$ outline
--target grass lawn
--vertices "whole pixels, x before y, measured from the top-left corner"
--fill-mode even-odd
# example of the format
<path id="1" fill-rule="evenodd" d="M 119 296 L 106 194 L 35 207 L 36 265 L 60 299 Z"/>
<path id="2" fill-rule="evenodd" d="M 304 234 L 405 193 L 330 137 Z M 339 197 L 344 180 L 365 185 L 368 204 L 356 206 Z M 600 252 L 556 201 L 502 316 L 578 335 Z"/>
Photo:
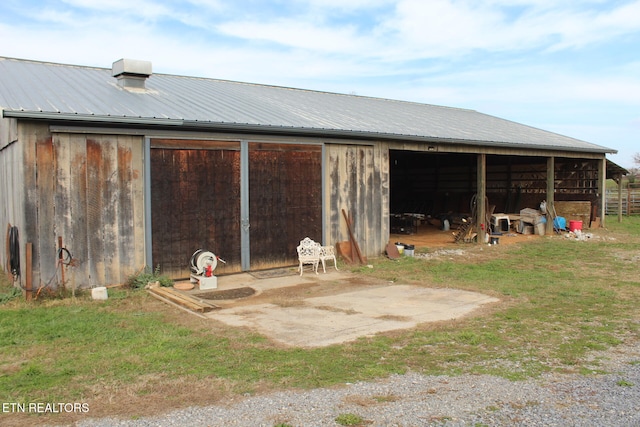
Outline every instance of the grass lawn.
<path id="1" fill-rule="evenodd" d="M 89 413 L 25 414 L 4 409 L 0 414 L 1 425 L 26 425 L 71 422 L 80 418 L 114 415 L 131 418 L 167 411 L 174 408 L 215 403 L 236 396 L 290 388 L 311 388 L 377 378 L 409 371 L 436 374 L 488 373 L 519 381 L 551 370 L 592 375 L 599 371 L 595 350 L 606 350 L 622 343 L 636 344 L 640 336 L 640 217 L 626 217 L 618 224 L 614 216 L 607 220 L 608 228 L 593 231 L 594 237 L 584 242 L 549 235 L 526 243 L 492 247 L 459 245 L 469 254 L 461 257 L 405 258 L 395 262 L 382 258 L 372 260 L 374 268 L 355 269 L 361 276 L 435 287 L 449 287 L 480 292 L 500 298 L 502 302 L 457 321 L 436 323 L 318 349 L 286 348 L 250 331 L 191 316 L 153 299 L 145 291 L 111 290 L 107 301 L 94 301 L 87 295 L 26 303 L 20 298 L 10 298 L 11 290 L 6 280 L 0 287 L 0 401 L 5 409 L 7 404 L 85 403 Z M 434 250 L 416 247 L 416 253 Z"/>

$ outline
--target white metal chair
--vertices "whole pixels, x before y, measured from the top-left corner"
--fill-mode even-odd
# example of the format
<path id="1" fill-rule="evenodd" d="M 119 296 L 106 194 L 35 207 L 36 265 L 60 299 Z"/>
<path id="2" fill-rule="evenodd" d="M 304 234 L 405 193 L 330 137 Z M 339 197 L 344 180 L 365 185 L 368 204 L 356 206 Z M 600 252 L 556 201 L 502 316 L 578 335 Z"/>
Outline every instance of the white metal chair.
<path id="1" fill-rule="evenodd" d="M 334 266 L 338 272 L 335 250 L 334 246 L 321 246 L 320 249 L 319 257 L 323 267 L 323 272 L 326 273 L 326 268 L 325 264 L 326 260 L 333 260 Z"/>
<path id="2" fill-rule="evenodd" d="M 303 273 L 303 265 L 312 265 L 315 273 L 318 274 L 318 265 L 320 261 L 320 251 L 321 245 L 308 237 L 301 240 L 297 248 L 299 263 L 300 277 Z"/>

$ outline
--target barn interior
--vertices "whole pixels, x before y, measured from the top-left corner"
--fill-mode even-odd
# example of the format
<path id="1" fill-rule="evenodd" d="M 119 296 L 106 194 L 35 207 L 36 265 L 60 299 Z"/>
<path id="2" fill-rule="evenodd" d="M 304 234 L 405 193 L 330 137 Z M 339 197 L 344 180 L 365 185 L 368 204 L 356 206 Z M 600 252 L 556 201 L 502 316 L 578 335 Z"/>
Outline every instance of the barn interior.
<path id="1" fill-rule="evenodd" d="M 391 239 L 409 241 L 422 245 L 451 244 L 473 239 L 474 234 L 466 234 L 469 222 L 475 220 L 477 176 L 477 158 L 475 154 L 422 151 L 390 150 L 390 215 Z M 545 201 L 547 190 L 547 157 L 500 155 L 488 155 L 486 159 L 486 190 L 487 230 L 496 235 L 544 234 L 544 226 L 535 227 L 545 219 L 540 204 Z M 587 228 L 596 217 L 598 180 L 598 162 L 594 160 L 555 158 L 555 184 L 554 203 L 559 211 L 554 215 L 571 217 L 584 223 Z"/>

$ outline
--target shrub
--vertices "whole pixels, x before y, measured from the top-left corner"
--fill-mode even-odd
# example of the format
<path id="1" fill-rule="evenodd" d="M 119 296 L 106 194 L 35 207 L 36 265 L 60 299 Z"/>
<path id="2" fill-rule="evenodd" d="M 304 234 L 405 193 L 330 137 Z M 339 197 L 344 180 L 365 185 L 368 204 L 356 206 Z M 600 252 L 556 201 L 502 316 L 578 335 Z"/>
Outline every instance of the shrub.
<path id="1" fill-rule="evenodd" d="M 160 286 L 167 287 L 173 286 L 173 280 L 168 277 L 168 276 L 160 274 L 160 268 L 158 265 L 155 270 L 151 271 L 150 267 L 146 267 L 143 271 L 137 273 L 129 277 L 126 282 L 127 286 L 133 289 L 143 289 L 150 282 L 154 282 L 158 281 L 160 284 Z"/>

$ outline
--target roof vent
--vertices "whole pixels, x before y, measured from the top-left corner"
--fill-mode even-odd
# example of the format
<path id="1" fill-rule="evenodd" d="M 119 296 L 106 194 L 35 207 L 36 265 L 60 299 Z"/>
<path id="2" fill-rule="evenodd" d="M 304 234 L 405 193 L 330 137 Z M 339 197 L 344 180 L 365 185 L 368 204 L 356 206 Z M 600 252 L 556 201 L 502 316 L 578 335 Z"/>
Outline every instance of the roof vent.
<path id="1" fill-rule="evenodd" d="M 152 75 L 152 66 L 151 62 L 147 61 L 127 59 L 121 59 L 113 63 L 112 68 L 112 76 L 118 78 L 118 83 L 122 88 L 141 89 L 145 89 L 145 80 Z"/>

